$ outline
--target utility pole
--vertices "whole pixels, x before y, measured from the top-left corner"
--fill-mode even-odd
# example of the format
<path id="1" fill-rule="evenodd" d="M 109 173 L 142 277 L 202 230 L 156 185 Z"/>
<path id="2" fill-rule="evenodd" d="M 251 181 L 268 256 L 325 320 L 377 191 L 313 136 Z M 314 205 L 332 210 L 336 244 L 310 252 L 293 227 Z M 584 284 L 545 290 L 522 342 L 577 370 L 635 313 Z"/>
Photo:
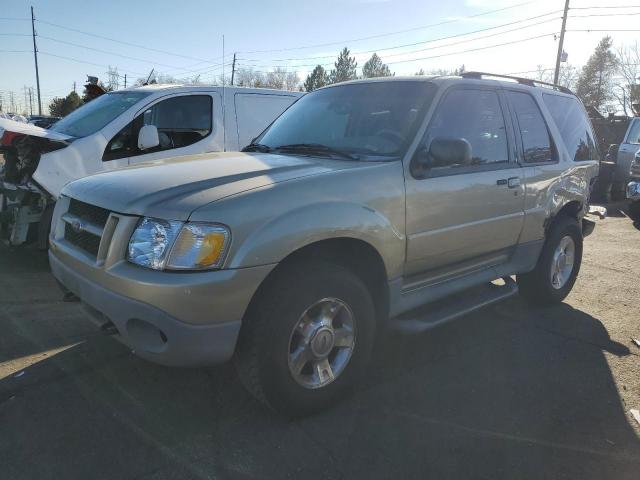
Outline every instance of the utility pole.
<path id="1" fill-rule="evenodd" d="M 76 81 L 74 81 L 73 84 L 73 92 L 76 93 Z"/>
<path id="2" fill-rule="evenodd" d="M 33 6 L 31 6 L 32 33 L 34 55 L 36 76 L 37 87 L 38 105 L 38 111 L 39 115 L 43 115 L 42 114 L 41 93 L 40 88 L 37 53 L 35 26 L 35 22 Z"/>
<path id="3" fill-rule="evenodd" d="M 557 84 L 559 80 L 560 68 L 563 50 L 564 38 L 569 7 L 570 0 L 565 0 L 564 12 L 562 20 L 562 24 L 557 55 L 556 64 L 554 75 L 554 84 Z"/>
<path id="4" fill-rule="evenodd" d="M 231 86 L 235 85 L 234 84 L 235 69 L 236 61 L 236 53 L 234 53 L 233 58 L 232 68 L 231 77 Z M 224 58 L 223 61 L 224 63 Z"/>
<path id="5" fill-rule="evenodd" d="M 33 91 L 32 87 L 29 87 L 29 99 L 30 111 L 30 115 L 33 115 Z"/>
<path id="6" fill-rule="evenodd" d="M 124 77 L 124 87 L 126 90 L 127 86 L 127 74 L 125 74 Z"/>

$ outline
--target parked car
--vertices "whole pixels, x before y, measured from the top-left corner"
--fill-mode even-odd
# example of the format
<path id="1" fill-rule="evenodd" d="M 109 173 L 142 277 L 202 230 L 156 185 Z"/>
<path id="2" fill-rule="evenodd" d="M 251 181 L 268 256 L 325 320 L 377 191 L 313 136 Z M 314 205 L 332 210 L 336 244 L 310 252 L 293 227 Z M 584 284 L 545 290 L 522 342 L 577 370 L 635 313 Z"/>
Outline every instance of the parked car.
<path id="1" fill-rule="evenodd" d="M 640 220 L 640 149 L 635 155 L 630 168 L 630 181 L 627 186 L 626 195 L 630 202 L 629 209 L 630 213 L 634 220 Z"/>
<path id="2" fill-rule="evenodd" d="M 581 264 L 583 237 L 592 232 L 595 223 L 585 220 L 591 183 L 597 174 L 598 156 L 591 126 L 580 101 L 563 87 L 542 88 L 528 80 L 500 81 L 469 72 L 462 77 L 390 78 L 342 83 L 309 93 L 285 112 L 242 153 L 221 153 L 164 160 L 154 168 L 136 167 L 81 179 L 66 186 L 55 209 L 49 254 L 53 273 L 70 294 L 78 296 L 103 330 L 113 332 L 139 356 L 160 364 L 181 366 L 210 365 L 234 358 L 244 385 L 258 398 L 285 415 L 304 414 L 324 408 L 348 391 L 365 370 L 377 333 L 385 327 L 416 334 L 519 292 L 538 305 L 562 302 L 573 286 Z"/>
<path id="3" fill-rule="evenodd" d="M 36 126 L 44 128 L 48 128 L 60 120 L 60 117 L 40 115 L 33 115 L 28 118 L 28 123 Z"/>
<path id="4" fill-rule="evenodd" d="M 0 180 L 0 212 L 5 220 L 0 225 L 1 236 L 14 246 L 27 241 L 30 226 L 38 228 L 41 247 L 45 246 L 54 203 L 65 183 L 91 174 L 143 162 L 151 162 L 172 156 L 239 149 L 246 145 L 302 94 L 277 90 L 165 85 L 152 85 L 120 90 L 103 95 L 79 108 L 47 129 L 0 119 L 0 150 L 4 150 L 6 166 Z"/>
<path id="5" fill-rule="evenodd" d="M 612 180 L 611 195 L 613 200 L 623 200 L 625 197 L 625 191 L 627 186 L 632 179 L 632 165 L 637 152 L 640 151 L 640 117 L 635 117 L 629 123 L 623 141 L 619 144 L 612 144 L 607 155 L 608 162 L 612 164 L 612 172 L 611 176 Z"/>

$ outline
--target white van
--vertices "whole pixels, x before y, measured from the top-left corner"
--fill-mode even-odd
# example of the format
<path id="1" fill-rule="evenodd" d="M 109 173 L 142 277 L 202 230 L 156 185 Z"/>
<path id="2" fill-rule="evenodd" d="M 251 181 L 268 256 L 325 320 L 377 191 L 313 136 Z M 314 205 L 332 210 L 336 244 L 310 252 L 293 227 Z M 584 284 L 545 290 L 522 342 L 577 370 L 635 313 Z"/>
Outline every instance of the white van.
<path id="1" fill-rule="evenodd" d="M 220 151 L 236 151 L 247 145 L 303 93 L 276 90 L 227 87 L 151 85 L 112 92 L 101 96 L 80 108 L 47 129 L 0 118 L 0 151 L 5 155 L 4 168 L 0 175 L 0 236 L 14 246 L 27 240 L 30 225 L 40 223 L 41 246 L 46 246 L 46 232 L 52 207 L 62 188 L 69 182 L 95 173 L 175 156 Z"/>

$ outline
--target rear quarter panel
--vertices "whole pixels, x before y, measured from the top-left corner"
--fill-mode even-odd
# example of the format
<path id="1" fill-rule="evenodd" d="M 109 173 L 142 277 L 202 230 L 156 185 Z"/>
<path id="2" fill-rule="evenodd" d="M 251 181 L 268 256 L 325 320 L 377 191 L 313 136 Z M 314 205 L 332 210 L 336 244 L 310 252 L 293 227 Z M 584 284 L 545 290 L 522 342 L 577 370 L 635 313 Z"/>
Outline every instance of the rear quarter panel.
<path id="1" fill-rule="evenodd" d="M 546 227 L 550 219 L 554 217 L 564 206 L 573 201 L 580 202 L 583 207 L 582 216 L 587 211 L 589 201 L 591 180 L 598 176 L 599 163 L 596 159 L 585 161 L 576 162 L 567 149 L 561 135 L 542 98 L 542 92 L 536 90 L 535 94 L 558 152 L 559 162 L 550 164 L 530 166 L 523 164 L 526 185 L 525 194 L 525 222 L 521 236 L 521 243 L 543 239 Z M 587 115 L 583 108 L 583 114 Z"/>

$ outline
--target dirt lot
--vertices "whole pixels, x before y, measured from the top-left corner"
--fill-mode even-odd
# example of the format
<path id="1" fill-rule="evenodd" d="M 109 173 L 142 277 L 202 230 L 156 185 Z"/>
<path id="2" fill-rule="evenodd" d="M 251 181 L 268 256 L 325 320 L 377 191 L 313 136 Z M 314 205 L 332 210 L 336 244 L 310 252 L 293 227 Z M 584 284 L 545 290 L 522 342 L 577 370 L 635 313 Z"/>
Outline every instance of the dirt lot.
<path id="1" fill-rule="evenodd" d="M 614 208 L 611 217 L 600 223 L 586 243 L 584 264 L 577 285 L 565 304 L 549 309 L 532 309 L 517 298 L 472 315 L 420 337 L 389 337 L 379 350 L 361 391 L 331 411 L 300 421 L 285 421 L 266 411 L 243 391 L 231 366 L 196 370 L 163 368 L 139 359 L 112 338 L 101 336 L 84 317 L 79 304 L 62 302 L 44 255 L 29 249 L 0 250 L 0 479 L 339 478 L 505 478 L 640 479 L 640 427 L 628 411 L 640 407 L 640 350 L 629 338 L 640 338 L 640 253 L 640 229 Z"/>

